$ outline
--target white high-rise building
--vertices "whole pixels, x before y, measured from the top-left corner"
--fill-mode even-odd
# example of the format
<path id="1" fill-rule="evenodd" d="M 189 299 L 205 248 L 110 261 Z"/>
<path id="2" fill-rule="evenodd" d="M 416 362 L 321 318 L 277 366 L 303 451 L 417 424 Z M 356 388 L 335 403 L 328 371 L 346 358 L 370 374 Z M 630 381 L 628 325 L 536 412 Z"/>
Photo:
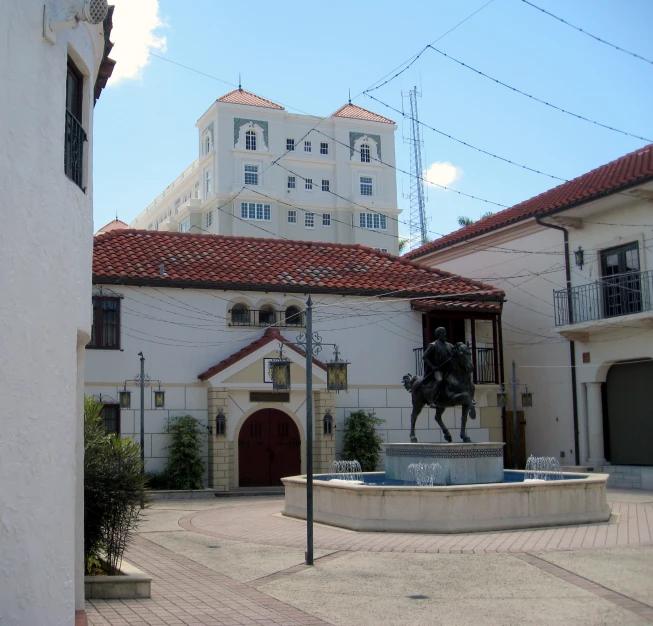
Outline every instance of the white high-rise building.
<path id="1" fill-rule="evenodd" d="M 199 157 L 130 224 L 132 228 L 161 230 L 344 243 L 359 243 L 398 255 L 398 216 L 395 165 L 394 134 L 397 127 L 393 121 L 348 102 L 329 118 L 289 113 L 282 106 L 244 90 L 237 89 L 216 100 L 197 122 Z"/>

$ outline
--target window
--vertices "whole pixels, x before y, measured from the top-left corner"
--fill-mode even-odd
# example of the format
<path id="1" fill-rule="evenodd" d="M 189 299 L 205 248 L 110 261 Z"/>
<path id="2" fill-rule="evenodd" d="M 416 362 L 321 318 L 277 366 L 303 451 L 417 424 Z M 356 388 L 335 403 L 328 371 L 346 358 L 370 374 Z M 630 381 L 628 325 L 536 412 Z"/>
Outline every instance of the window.
<path id="1" fill-rule="evenodd" d="M 241 219 L 256 220 L 271 221 L 271 205 L 268 204 L 241 202 Z"/>
<path id="2" fill-rule="evenodd" d="M 360 158 L 361 162 L 368 163 L 371 161 L 370 155 L 371 156 L 370 146 L 367 144 L 362 144 L 360 148 Z"/>
<path id="3" fill-rule="evenodd" d="M 360 219 L 359 226 L 362 228 L 382 230 L 387 230 L 387 221 L 385 215 L 381 215 L 377 213 L 360 213 Z"/>
<path id="4" fill-rule="evenodd" d="M 302 325 L 302 313 L 299 307 L 292 305 L 287 307 L 285 311 L 285 322 L 287 326 L 298 326 Z"/>
<path id="5" fill-rule="evenodd" d="M 312 145 L 311 141 L 304 141 L 304 151 L 308 153 L 311 153 L 312 151 Z"/>
<path id="6" fill-rule="evenodd" d="M 205 227 L 208 228 L 212 226 L 212 222 L 213 212 L 214 211 L 210 210 L 205 214 Z"/>
<path id="7" fill-rule="evenodd" d="M 120 434 L 120 409 L 118 404 L 104 404 L 101 411 L 102 423 L 107 433 L 112 434 Z"/>
<path id="8" fill-rule="evenodd" d="M 322 179 L 322 183 L 321 187 L 323 192 L 329 192 L 330 190 L 330 181 L 327 179 Z"/>
<path id="9" fill-rule="evenodd" d="M 606 317 L 618 316 L 640 312 L 642 308 L 642 291 L 639 252 L 639 247 L 637 241 L 626 245 L 601 251 L 601 264 L 603 299 L 603 304 Z"/>
<path id="10" fill-rule="evenodd" d="M 94 296 L 92 299 L 92 323 L 91 340 L 87 348 L 100 349 L 107 349 L 120 350 L 120 298 L 114 297 Z"/>
<path id="11" fill-rule="evenodd" d="M 324 155 L 328 155 L 329 153 L 329 146 L 327 142 L 321 142 L 320 145 L 320 154 Z"/>
<path id="12" fill-rule="evenodd" d="M 199 188 L 200 184 L 198 181 L 195 185 L 195 192 L 194 197 L 197 199 L 199 199 Z M 179 212 L 176 209 L 175 213 Z"/>
<path id="13" fill-rule="evenodd" d="M 187 219 L 182 222 L 181 223 L 179 227 L 179 232 L 185 233 L 190 231 L 190 223 L 189 219 Z"/>
<path id="14" fill-rule="evenodd" d="M 383 252 L 388 252 L 388 248 L 376 247 L 372 248 L 374 249 Z"/>
<path id="15" fill-rule="evenodd" d="M 371 177 L 360 177 L 360 195 L 371 196 L 373 195 L 373 181 Z"/>
<path id="16" fill-rule="evenodd" d="M 259 324 L 264 325 L 272 325 L 276 323 L 276 311 L 270 306 L 265 306 L 260 309 L 259 314 Z"/>
<path id="17" fill-rule="evenodd" d="M 288 176 L 287 183 L 288 190 L 289 189 L 295 189 L 296 187 L 296 177 L 294 176 Z"/>
<path id="18" fill-rule="evenodd" d="M 244 183 L 247 185 L 258 185 L 258 166 L 252 165 L 244 165 Z"/>
<path id="19" fill-rule="evenodd" d="M 244 304 L 239 303 L 235 304 L 231 310 L 231 323 L 234 325 L 250 325 L 250 312 L 248 307 Z"/>
<path id="20" fill-rule="evenodd" d="M 86 140 L 86 134 L 82 126 L 82 111 L 83 77 L 69 58 L 68 63 L 66 83 L 65 112 L 64 170 L 67 177 L 84 190 L 82 186 L 83 182 L 83 166 L 84 144 Z"/>
<path id="21" fill-rule="evenodd" d="M 204 139 L 204 153 L 205 155 L 209 153 L 211 144 L 210 139 L 210 134 L 207 132 Z"/>
<path id="22" fill-rule="evenodd" d="M 286 143 L 286 151 L 294 151 L 295 149 L 295 140 L 293 139 L 287 138 Z"/>
<path id="23" fill-rule="evenodd" d="M 252 130 L 248 130 L 245 137 L 246 141 L 246 150 L 256 150 L 256 133 Z"/>
<path id="24" fill-rule="evenodd" d="M 312 178 L 306 178 L 305 181 L 305 189 L 311 191 L 312 191 L 313 187 L 313 183 Z"/>
<path id="25" fill-rule="evenodd" d="M 315 214 L 311 212 L 306 212 L 305 215 L 305 227 L 308 228 L 314 228 L 315 226 Z"/>
<path id="26" fill-rule="evenodd" d="M 322 216 L 322 225 L 326 227 L 330 227 L 331 225 L 331 214 L 325 212 Z"/>
<path id="27" fill-rule="evenodd" d="M 205 173 L 205 196 L 208 196 L 211 192 L 211 174 L 210 170 L 206 170 Z"/>
<path id="28" fill-rule="evenodd" d="M 296 224 L 297 222 L 297 214 L 296 210 L 289 210 L 288 213 L 288 223 Z"/>

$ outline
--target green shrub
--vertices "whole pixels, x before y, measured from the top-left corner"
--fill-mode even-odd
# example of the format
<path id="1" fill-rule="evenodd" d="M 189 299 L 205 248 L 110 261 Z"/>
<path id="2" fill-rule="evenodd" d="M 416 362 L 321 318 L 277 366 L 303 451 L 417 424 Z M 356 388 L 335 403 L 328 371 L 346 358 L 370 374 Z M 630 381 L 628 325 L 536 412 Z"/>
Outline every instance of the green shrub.
<path id="1" fill-rule="evenodd" d="M 170 451 L 169 460 L 165 470 L 165 474 L 168 480 L 169 488 L 182 490 L 195 489 L 200 489 L 204 488 L 203 479 L 205 463 L 202 457 L 202 445 L 206 435 L 205 428 L 196 418 L 187 415 L 169 419 L 166 432 L 172 435 L 172 444 L 166 448 Z"/>
<path id="2" fill-rule="evenodd" d="M 161 472 L 147 472 L 146 475 L 148 482 L 148 487 L 153 490 L 167 490 L 171 488 L 167 474 L 165 470 Z"/>
<path id="3" fill-rule="evenodd" d="M 342 456 L 343 460 L 359 460 L 363 472 L 375 471 L 379 461 L 383 440 L 376 431 L 376 427 L 386 421 L 376 417 L 374 413 L 363 410 L 359 410 L 351 413 L 345 420 L 345 431 Z"/>
<path id="4" fill-rule="evenodd" d="M 103 427 L 101 413 L 103 405 L 87 396 L 84 403 L 85 458 L 84 463 L 84 535 L 85 565 L 87 573 L 101 559 L 107 563 L 110 572 L 118 571 L 123 554 L 132 533 L 137 527 L 139 514 L 147 499 L 147 479 L 143 473 L 139 446 L 130 439 L 124 439 L 117 435 L 107 433 Z"/>

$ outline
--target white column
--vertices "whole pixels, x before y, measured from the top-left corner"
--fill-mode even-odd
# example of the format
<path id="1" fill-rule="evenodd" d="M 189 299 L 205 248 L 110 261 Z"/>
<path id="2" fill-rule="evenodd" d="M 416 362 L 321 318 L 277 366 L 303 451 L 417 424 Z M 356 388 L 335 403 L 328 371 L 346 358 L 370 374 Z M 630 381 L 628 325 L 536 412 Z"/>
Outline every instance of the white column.
<path id="1" fill-rule="evenodd" d="M 603 417 L 601 387 L 601 383 L 592 382 L 594 383 L 586 383 L 587 391 L 587 407 L 588 427 L 589 455 L 588 464 L 597 466 L 605 464 L 604 451 Z"/>
<path id="2" fill-rule="evenodd" d="M 588 422 L 587 393 L 586 386 L 583 382 L 578 385 L 577 403 L 578 417 L 578 447 L 579 445 L 578 456 L 580 465 L 586 465 L 589 456 L 588 443 Z"/>

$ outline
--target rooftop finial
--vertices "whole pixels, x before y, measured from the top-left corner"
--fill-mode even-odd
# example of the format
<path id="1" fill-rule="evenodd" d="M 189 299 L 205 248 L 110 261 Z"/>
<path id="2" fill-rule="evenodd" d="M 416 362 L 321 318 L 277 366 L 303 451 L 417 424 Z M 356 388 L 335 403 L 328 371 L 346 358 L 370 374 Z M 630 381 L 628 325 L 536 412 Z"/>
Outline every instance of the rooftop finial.
<path id="1" fill-rule="evenodd" d="M 351 106 L 351 90 L 349 87 L 349 96 L 348 101 Z"/>
<path id="2" fill-rule="evenodd" d="M 239 71 L 239 85 L 238 87 L 239 91 L 242 91 L 241 78 L 241 74 Z"/>

